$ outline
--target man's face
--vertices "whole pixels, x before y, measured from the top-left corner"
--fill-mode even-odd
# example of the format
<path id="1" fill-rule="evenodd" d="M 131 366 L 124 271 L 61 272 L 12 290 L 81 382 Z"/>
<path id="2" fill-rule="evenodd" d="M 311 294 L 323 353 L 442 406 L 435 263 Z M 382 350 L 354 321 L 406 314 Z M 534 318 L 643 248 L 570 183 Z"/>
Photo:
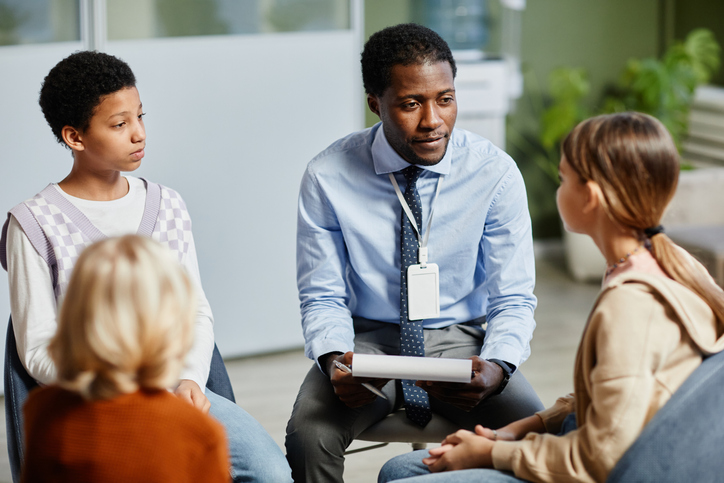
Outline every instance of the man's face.
<path id="1" fill-rule="evenodd" d="M 428 166 L 437 164 L 444 156 L 457 116 L 454 81 L 451 65 L 447 61 L 430 64 L 394 65 L 391 71 L 391 83 L 381 96 L 368 94 L 368 107 L 381 118 L 386 139 L 399 155 L 411 164 Z"/>

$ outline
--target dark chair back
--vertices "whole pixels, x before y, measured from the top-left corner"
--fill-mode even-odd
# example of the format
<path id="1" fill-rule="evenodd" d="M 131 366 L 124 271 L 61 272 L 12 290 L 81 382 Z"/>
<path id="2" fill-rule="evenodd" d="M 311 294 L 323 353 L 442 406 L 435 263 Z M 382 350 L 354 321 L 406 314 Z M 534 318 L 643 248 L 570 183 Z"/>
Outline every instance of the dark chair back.
<path id="1" fill-rule="evenodd" d="M 24 415 L 22 409 L 29 392 L 39 385 L 27 372 L 19 359 L 12 323 L 12 318 L 10 318 L 6 338 L 4 375 L 5 391 L 5 403 L 6 433 L 9 459 L 13 481 L 15 483 L 20 482 L 20 472 L 24 458 L 23 434 L 24 426 Z M 235 402 L 233 390 L 226 368 L 217 346 L 215 345 L 211 363 L 209 376 L 207 382 L 207 388 L 218 395 Z"/>
<path id="2" fill-rule="evenodd" d="M 206 387 L 214 393 L 236 403 L 232 385 L 225 365 L 222 357 L 216 344 L 215 343 L 210 366 L 209 375 L 207 381 Z"/>
<path id="3" fill-rule="evenodd" d="M 6 338 L 4 376 L 6 432 L 8 452 L 13 482 L 18 483 L 20 479 L 20 471 L 24 457 L 23 435 L 24 423 L 23 405 L 30 391 L 38 386 L 37 382 L 27 373 L 19 358 L 16 346 L 16 342 L 12 326 L 12 319 L 9 320 Z"/>
<path id="4" fill-rule="evenodd" d="M 692 374 L 652 419 L 639 437 L 619 461 L 607 479 L 608 483 L 621 482 L 659 483 L 692 481 L 701 482 L 721 482 L 724 474 L 724 459 L 722 453 L 724 446 L 724 418 L 721 413 L 724 408 L 724 352 L 709 357 Z"/>

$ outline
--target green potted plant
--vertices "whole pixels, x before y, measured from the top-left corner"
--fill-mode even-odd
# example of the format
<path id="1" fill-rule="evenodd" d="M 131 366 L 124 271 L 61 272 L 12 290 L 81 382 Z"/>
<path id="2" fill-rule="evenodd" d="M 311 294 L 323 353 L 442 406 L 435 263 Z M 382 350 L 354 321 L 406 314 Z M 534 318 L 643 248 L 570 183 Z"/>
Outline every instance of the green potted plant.
<path id="1" fill-rule="evenodd" d="M 596 114 L 629 111 L 645 112 L 661 120 L 671 133 L 679 149 L 688 131 L 689 112 L 697 87 L 708 82 L 720 66 L 720 48 L 711 31 L 704 29 L 696 29 L 689 34 L 683 42 L 677 42 L 671 45 L 661 59 L 650 58 L 629 60 L 622 73 L 619 82 L 604 93 L 601 101 L 592 109 L 587 109 L 585 101 L 590 92 L 590 86 L 584 68 L 562 67 L 551 72 L 549 79 L 550 102 L 539 111 L 537 136 L 523 135 L 513 138 L 513 142 L 551 179 L 557 183 L 557 173 L 560 156 L 559 146 L 561 141 L 574 126 L 582 120 Z M 600 278 L 606 263 L 588 238 L 563 231 L 569 270 L 575 278 L 580 280 Z"/>

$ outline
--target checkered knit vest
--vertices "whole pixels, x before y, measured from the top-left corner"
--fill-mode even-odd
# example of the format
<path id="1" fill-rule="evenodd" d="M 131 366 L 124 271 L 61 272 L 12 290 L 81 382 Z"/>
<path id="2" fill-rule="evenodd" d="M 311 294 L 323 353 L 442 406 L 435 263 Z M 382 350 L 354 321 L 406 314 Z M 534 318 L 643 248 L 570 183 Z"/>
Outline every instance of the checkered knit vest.
<path id="1" fill-rule="evenodd" d="M 2 236 L 0 240 L 0 262 L 7 271 L 6 249 L 7 229 L 11 214 L 16 218 L 30 242 L 48 265 L 51 272 L 56 299 L 59 300 L 67 287 L 73 267 L 82 250 L 91 244 L 107 237 L 94 226 L 79 209 L 57 191 L 54 186 L 50 185 L 37 195 L 11 209 L 2 230 Z M 137 234 L 151 237 L 165 245 L 177 254 L 180 262 L 185 263 L 188 254 L 191 237 L 191 220 L 181 196 L 175 190 L 144 180 L 147 190 L 144 212 Z"/>

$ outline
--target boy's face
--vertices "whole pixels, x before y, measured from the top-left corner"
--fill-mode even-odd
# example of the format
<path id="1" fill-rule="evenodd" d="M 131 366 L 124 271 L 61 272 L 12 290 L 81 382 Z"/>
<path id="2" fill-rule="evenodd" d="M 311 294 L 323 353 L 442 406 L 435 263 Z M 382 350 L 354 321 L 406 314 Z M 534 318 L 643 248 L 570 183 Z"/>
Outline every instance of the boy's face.
<path id="1" fill-rule="evenodd" d="M 142 105 L 138 91 L 135 87 L 125 88 L 103 97 L 101 103 L 97 106 L 91 119 L 88 128 L 78 134 L 79 143 L 74 148 L 76 160 L 85 168 L 99 173 L 107 171 L 133 171 L 139 167 L 144 154 L 146 134 L 143 119 Z"/>

